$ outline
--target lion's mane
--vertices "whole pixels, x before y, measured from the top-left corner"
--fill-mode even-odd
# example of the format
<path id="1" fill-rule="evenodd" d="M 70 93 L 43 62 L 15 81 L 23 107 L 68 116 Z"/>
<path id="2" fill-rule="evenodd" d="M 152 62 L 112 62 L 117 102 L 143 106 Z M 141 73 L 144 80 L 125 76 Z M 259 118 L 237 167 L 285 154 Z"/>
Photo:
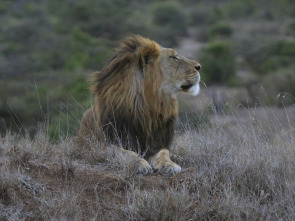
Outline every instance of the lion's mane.
<path id="1" fill-rule="evenodd" d="M 105 139 L 109 142 L 121 145 L 125 148 L 136 151 L 147 156 L 154 154 L 163 148 L 168 148 L 172 140 L 174 132 L 174 125 L 178 112 L 178 104 L 176 99 L 162 92 L 161 87 L 163 83 L 163 74 L 159 65 L 160 55 L 160 46 L 154 41 L 138 36 L 131 36 L 121 42 L 116 52 L 105 67 L 99 72 L 94 73 L 92 77 L 93 85 L 91 89 L 95 97 L 94 106 L 95 117 L 98 125 L 102 129 Z"/>

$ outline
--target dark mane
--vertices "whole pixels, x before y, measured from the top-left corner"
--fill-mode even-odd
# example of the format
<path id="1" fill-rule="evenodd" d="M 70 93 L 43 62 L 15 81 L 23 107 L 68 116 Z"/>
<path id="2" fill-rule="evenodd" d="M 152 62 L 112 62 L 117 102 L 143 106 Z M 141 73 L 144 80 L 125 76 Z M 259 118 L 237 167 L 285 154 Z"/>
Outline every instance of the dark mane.
<path id="1" fill-rule="evenodd" d="M 165 96 L 160 90 L 163 80 L 163 75 L 159 63 L 160 54 L 159 45 L 155 42 L 137 35 L 133 35 L 120 42 L 119 48 L 102 70 L 93 74 L 92 79 L 93 85 L 91 89 L 95 97 L 95 109 L 106 140 L 140 152 L 147 152 L 148 155 L 153 154 L 162 148 L 166 148 L 170 145 L 173 135 L 174 122 L 177 115 L 177 101 Z"/>

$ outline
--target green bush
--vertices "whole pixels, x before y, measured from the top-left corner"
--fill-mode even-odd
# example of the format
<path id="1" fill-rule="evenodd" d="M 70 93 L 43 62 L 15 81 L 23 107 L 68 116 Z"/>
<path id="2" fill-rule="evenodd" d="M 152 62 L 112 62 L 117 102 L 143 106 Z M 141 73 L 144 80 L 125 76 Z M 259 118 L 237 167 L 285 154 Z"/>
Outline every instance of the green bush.
<path id="1" fill-rule="evenodd" d="M 207 24 L 208 22 L 208 15 L 211 11 L 210 8 L 202 6 L 203 5 L 197 5 L 196 7 L 192 8 L 190 15 L 190 24 L 193 25 L 200 25 Z"/>
<path id="2" fill-rule="evenodd" d="M 165 2 L 156 2 L 151 5 L 152 13 L 152 35 L 151 37 L 167 47 L 171 47 L 176 45 L 178 35 L 179 36 L 184 36 L 187 32 L 188 20 L 185 13 L 184 14 L 183 9 L 179 3 L 175 1 L 167 1 Z"/>
<path id="3" fill-rule="evenodd" d="M 208 17 L 207 19 L 207 23 L 209 24 L 213 24 L 218 22 L 223 19 L 224 19 L 224 13 L 221 7 L 217 6 L 214 6 L 212 10 L 210 10 L 207 16 Z"/>
<path id="4" fill-rule="evenodd" d="M 233 47 L 230 43 L 226 42 L 215 42 L 208 45 L 203 51 L 199 59 L 199 60 L 202 65 L 202 70 L 203 74 L 202 77 L 206 84 L 216 83 L 227 83 L 235 76 L 236 70 L 236 65 L 235 58 L 233 52 Z"/>
<path id="5" fill-rule="evenodd" d="M 280 40 L 280 41 L 269 44 L 271 45 L 266 45 L 264 46 L 265 50 L 263 50 L 264 54 L 262 60 L 258 66 L 258 71 L 264 74 L 272 73 L 272 72 L 282 68 L 286 68 L 289 67 L 294 64 L 295 54 L 295 42 L 287 40 Z"/>
<path id="6" fill-rule="evenodd" d="M 9 0 L 1 0 L 0 5 L 0 13 L 4 13 L 3 14 L 9 10 L 11 6 L 11 5 L 14 3 Z"/>
<path id="7" fill-rule="evenodd" d="M 274 52 L 279 54 L 283 56 L 295 56 L 295 42 L 293 41 L 279 41 L 275 47 Z"/>
<path id="8" fill-rule="evenodd" d="M 186 16 L 183 12 L 181 7 L 179 3 L 175 1 L 167 1 L 165 2 L 157 2 L 151 5 L 152 9 L 153 21 L 153 23 L 159 25 L 172 25 L 176 27 L 174 28 L 185 30 L 186 24 L 187 24 L 187 20 Z"/>
<path id="9" fill-rule="evenodd" d="M 209 6 L 205 4 L 201 4 L 195 5 L 194 3 L 194 7 L 189 10 L 191 10 L 190 15 L 190 24 L 193 25 L 199 25 L 197 26 L 204 25 L 209 25 L 214 24 L 218 22 L 223 19 L 224 19 L 224 15 L 221 7 L 218 6 L 208 7 Z"/>
<path id="10" fill-rule="evenodd" d="M 92 69 L 96 70 L 100 68 L 105 64 L 113 49 L 110 48 L 110 42 L 95 38 L 75 27 L 67 38 L 57 34 L 54 38 L 50 37 L 44 37 L 44 39 L 36 44 L 34 48 L 35 50 L 31 52 L 31 57 L 36 70 L 40 71 L 47 70 L 65 70 L 88 69 Z"/>
<path id="11" fill-rule="evenodd" d="M 281 19 L 281 17 L 290 16 L 294 16 L 295 14 L 295 2 L 292 0 L 284 0 L 280 1 L 274 1 L 276 8 L 277 13 L 278 13 Z"/>
<path id="12" fill-rule="evenodd" d="M 195 25 L 207 25 L 214 24 L 218 22 L 223 19 L 224 19 L 224 14 L 222 8 L 218 6 L 208 7 L 208 5 L 204 4 L 199 4 L 191 8 L 190 17 L 190 24 Z"/>
<path id="13" fill-rule="evenodd" d="M 286 35 L 295 36 L 295 21 L 293 20 L 289 21 L 288 21 L 284 28 L 285 30 Z"/>
<path id="14" fill-rule="evenodd" d="M 70 72 L 58 72 L 47 72 L 31 75 L 31 79 L 35 79 L 37 81 L 28 80 L 10 79 L 5 82 L 0 81 L 0 121 L 4 122 L 3 125 L 13 130 L 33 128 L 28 130 L 33 133 L 36 129 L 36 125 L 40 122 L 44 123 L 49 120 L 54 125 L 59 125 L 59 128 L 64 129 L 69 123 L 69 119 L 74 122 L 71 126 L 71 131 L 75 130 L 79 124 L 81 113 L 91 105 L 90 94 L 88 90 L 88 84 L 85 71 L 77 72 L 72 71 Z M 79 117 L 75 117 L 68 118 L 73 115 Z M 42 78 L 42 84 L 40 78 Z M 69 130 L 63 131 L 68 132 Z"/>
<path id="15" fill-rule="evenodd" d="M 209 39 L 223 38 L 227 38 L 231 37 L 233 32 L 232 27 L 228 24 L 223 22 L 219 22 L 215 24 L 211 26 L 210 25 L 209 32 Z"/>
<path id="16" fill-rule="evenodd" d="M 64 90 L 69 94 L 75 98 L 75 100 L 79 101 L 79 103 L 83 102 L 85 100 L 89 97 L 90 94 L 89 89 L 90 84 L 85 77 L 81 76 L 77 76 L 79 77 L 76 77 L 67 84 L 64 86 L 63 90 Z"/>
<path id="17" fill-rule="evenodd" d="M 252 15 L 255 12 L 256 8 L 255 0 L 247 0 L 249 1 L 241 0 L 236 0 L 234 1 L 229 1 L 223 10 L 225 15 L 229 18 L 233 19 L 234 18 L 248 17 Z"/>

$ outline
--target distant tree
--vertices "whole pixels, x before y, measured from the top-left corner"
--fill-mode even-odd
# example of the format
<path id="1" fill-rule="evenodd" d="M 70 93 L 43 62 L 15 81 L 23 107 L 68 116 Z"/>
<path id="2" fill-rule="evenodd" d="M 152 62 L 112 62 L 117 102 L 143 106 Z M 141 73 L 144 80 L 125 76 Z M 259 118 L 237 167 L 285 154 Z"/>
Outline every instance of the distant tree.
<path id="1" fill-rule="evenodd" d="M 204 74 L 202 75 L 203 79 L 206 83 L 226 83 L 235 75 L 236 71 L 236 67 L 235 58 L 233 54 L 232 45 L 227 42 L 215 42 L 210 44 L 204 49 L 202 53 L 199 57 L 200 62 L 203 68 L 202 69 Z"/>

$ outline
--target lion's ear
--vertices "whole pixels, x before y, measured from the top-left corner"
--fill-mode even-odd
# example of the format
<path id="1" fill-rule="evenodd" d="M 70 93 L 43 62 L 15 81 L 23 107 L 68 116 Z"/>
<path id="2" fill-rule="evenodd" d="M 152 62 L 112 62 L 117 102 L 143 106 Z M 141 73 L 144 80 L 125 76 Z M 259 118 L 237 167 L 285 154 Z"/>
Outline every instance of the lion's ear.
<path id="1" fill-rule="evenodd" d="M 152 64 L 158 58 L 160 54 L 159 50 L 159 46 L 154 42 L 153 42 L 145 46 L 141 49 L 140 58 L 140 67 L 144 67 L 146 65 Z"/>

